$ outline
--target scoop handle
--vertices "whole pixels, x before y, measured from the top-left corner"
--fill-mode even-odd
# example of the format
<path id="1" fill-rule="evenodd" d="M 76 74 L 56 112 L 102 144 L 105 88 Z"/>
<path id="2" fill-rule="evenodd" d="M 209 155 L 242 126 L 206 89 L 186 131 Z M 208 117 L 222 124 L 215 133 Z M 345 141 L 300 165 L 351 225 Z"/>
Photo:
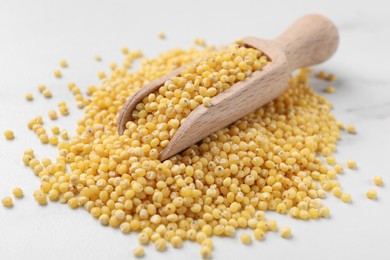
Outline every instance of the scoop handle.
<path id="1" fill-rule="evenodd" d="M 331 57 L 337 49 L 339 41 L 339 35 L 336 26 L 327 18 L 321 15 L 315 14 L 311 14 L 302 17 L 292 24 L 291 27 L 275 40 L 275 42 L 285 53 L 288 63 L 289 71 L 302 67 L 315 65 L 325 61 Z"/>

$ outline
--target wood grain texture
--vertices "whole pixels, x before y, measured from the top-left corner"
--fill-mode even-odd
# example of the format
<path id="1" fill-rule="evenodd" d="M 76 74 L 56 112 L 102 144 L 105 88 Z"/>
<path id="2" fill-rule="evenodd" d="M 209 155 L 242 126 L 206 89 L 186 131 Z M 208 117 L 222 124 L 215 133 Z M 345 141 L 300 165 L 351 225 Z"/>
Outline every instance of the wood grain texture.
<path id="1" fill-rule="evenodd" d="M 337 28 L 328 18 L 315 14 L 305 16 L 297 20 L 287 31 L 274 41 L 265 40 L 249 37 L 243 39 L 244 44 L 262 51 L 272 61 L 260 71 L 256 71 L 249 77 L 239 82 L 211 99 L 211 107 L 200 105 L 188 116 L 168 144 L 159 155 L 159 160 L 164 160 L 174 155 L 206 137 L 210 134 L 234 122 L 279 96 L 285 90 L 290 72 L 297 68 L 318 64 L 330 58 L 337 49 L 339 38 Z M 183 68 L 180 68 L 144 86 L 127 101 L 119 116 L 118 126 L 119 134 L 123 134 L 127 122 L 131 120 L 132 111 L 143 98 L 156 90 L 171 78 L 178 75 Z"/>

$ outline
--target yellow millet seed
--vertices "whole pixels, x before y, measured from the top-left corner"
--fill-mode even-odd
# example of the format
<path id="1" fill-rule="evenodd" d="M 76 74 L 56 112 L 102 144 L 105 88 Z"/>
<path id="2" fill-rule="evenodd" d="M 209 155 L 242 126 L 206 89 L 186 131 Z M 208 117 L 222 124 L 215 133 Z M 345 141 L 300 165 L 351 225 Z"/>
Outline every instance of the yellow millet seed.
<path id="1" fill-rule="evenodd" d="M 171 239 L 170 243 L 171 243 L 174 248 L 181 248 L 183 246 L 183 242 L 181 237 L 177 236 L 173 236 Z M 205 239 L 202 243 L 202 245 L 204 241 L 206 241 Z"/>
<path id="2" fill-rule="evenodd" d="M 60 128 L 58 126 L 54 126 L 51 128 L 51 132 L 56 135 L 60 134 Z"/>
<path id="3" fill-rule="evenodd" d="M 94 57 L 95 61 L 99 61 L 98 62 L 102 61 L 102 59 L 100 55 L 95 55 Z"/>
<path id="4" fill-rule="evenodd" d="M 346 193 L 343 193 L 341 196 L 341 200 L 346 203 L 349 203 L 350 202 L 352 198 L 350 194 Z"/>
<path id="5" fill-rule="evenodd" d="M 56 78 L 61 78 L 62 76 L 62 72 L 59 70 L 54 70 L 54 72 L 53 73 Z"/>
<path id="6" fill-rule="evenodd" d="M 62 130 L 60 133 L 60 135 L 63 140 L 68 140 L 69 138 L 69 136 L 67 130 Z"/>
<path id="7" fill-rule="evenodd" d="M 335 75 L 331 73 L 329 74 L 325 77 L 325 80 L 330 81 L 334 81 L 335 79 Z"/>
<path id="8" fill-rule="evenodd" d="M 326 73 L 323 71 L 319 71 L 315 76 L 321 79 L 325 79 L 326 77 Z"/>
<path id="9" fill-rule="evenodd" d="M 4 207 L 9 208 L 13 207 L 13 202 L 12 198 L 7 196 L 8 197 L 4 197 L 2 200 L 2 203 Z"/>
<path id="10" fill-rule="evenodd" d="M 325 92 L 331 94 L 335 92 L 336 90 L 334 86 L 328 86 L 325 90 Z"/>
<path id="11" fill-rule="evenodd" d="M 185 240 L 195 241 L 201 245 L 201 256 L 210 257 L 211 252 L 210 237 L 214 235 L 234 237 L 239 228 L 252 227 L 254 239 L 262 240 L 268 230 L 277 230 L 277 222 L 265 221 L 265 211 L 275 211 L 288 214 L 295 218 L 312 219 L 329 217 L 329 208 L 322 207 L 321 199 L 326 197 L 326 192 L 341 185 L 335 182 L 335 170 L 323 160 L 322 156 L 329 157 L 336 149 L 337 141 L 340 137 L 340 127 L 331 112 L 332 106 L 330 102 L 313 91 L 308 85 L 308 69 L 303 69 L 289 79 L 285 92 L 278 98 L 230 125 L 212 134 L 178 154 L 164 161 L 158 160 L 158 155 L 167 145 L 189 114 L 199 106 L 268 65 L 271 61 L 261 51 L 235 43 L 222 50 L 216 50 L 211 47 L 195 48 L 188 50 L 174 49 L 155 58 L 142 60 L 138 71 L 129 70 L 132 64 L 143 56 L 140 51 L 126 51 L 125 61 L 110 72 L 100 85 L 88 90 L 90 96 L 88 100 L 81 94 L 81 89 L 74 84 L 68 85 L 76 100 L 76 104 L 82 102 L 85 107 L 84 116 L 77 121 L 75 133 L 70 140 L 67 132 L 60 131 L 58 145 L 58 156 L 50 162 L 46 160 L 39 161 L 31 154 L 23 154 L 23 161 L 40 177 L 41 189 L 33 195 L 43 201 L 41 192 L 51 200 L 82 206 L 103 225 L 118 228 L 124 233 L 140 232 L 152 242 L 158 250 L 165 250 L 167 242 L 177 247 Z M 127 99 L 144 85 L 179 67 L 187 65 L 181 72 L 144 98 L 136 105 L 122 135 L 117 135 L 117 116 Z M 34 131 L 44 144 L 50 142 L 41 118 L 37 117 L 28 123 L 28 127 Z M 69 108 L 63 101 L 57 108 L 60 115 L 69 115 Z"/>
<path id="12" fill-rule="evenodd" d="M 335 164 L 337 165 L 334 165 L 334 171 L 338 174 L 340 174 L 344 172 L 343 166 L 339 164 Z"/>
<path id="13" fill-rule="evenodd" d="M 347 160 L 347 162 L 346 163 L 348 168 L 352 169 L 356 169 L 357 167 L 356 161 L 352 160 Z"/>
<path id="14" fill-rule="evenodd" d="M 9 140 L 13 140 L 15 138 L 14 133 L 14 132 L 10 130 L 6 130 L 4 133 L 5 138 Z"/>
<path id="15" fill-rule="evenodd" d="M 202 246 L 200 249 L 200 256 L 204 259 L 209 259 L 211 256 L 211 248 L 207 246 Z"/>
<path id="16" fill-rule="evenodd" d="M 210 107 L 211 105 L 211 99 L 209 97 L 205 97 L 203 100 L 203 105 L 207 107 Z"/>
<path id="17" fill-rule="evenodd" d="M 164 32 L 160 32 L 159 31 L 158 36 L 160 39 L 165 39 L 166 37 L 165 33 Z"/>
<path id="18" fill-rule="evenodd" d="M 58 142 L 58 137 L 56 136 L 51 136 L 49 139 L 49 143 L 52 145 L 57 146 Z"/>
<path id="19" fill-rule="evenodd" d="M 265 236 L 265 232 L 264 230 L 260 228 L 256 228 L 253 232 L 253 235 L 256 240 L 263 240 Z"/>
<path id="20" fill-rule="evenodd" d="M 327 156 L 326 158 L 326 162 L 330 165 L 334 165 L 336 162 L 336 161 L 335 157 L 331 156 Z"/>
<path id="21" fill-rule="evenodd" d="M 48 117 L 52 120 L 57 120 L 58 118 L 57 112 L 54 110 L 49 110 L 48 113 Z"/>
<path id="22" fill-rule="evenodd" d="M 129 51 L 128 47 L 122 47 L 122 49 L 121 50 L 123 54 L 129 54 Z"/>
<path id="23" fill-rule="evenodd" d="M 41 190 L 37 190 L 39 191 L 34 192 L 34 197 L 37 202 L 41 205 L 46 205 L 47 203 L 47 195 Z"/>
<path id="24" fill-rule="evenodd" d="M 290 227 L 284 226 L 285 227 L 281 227 L 280 232 L 282 238 L 290 238 L 292 234 L 291 229 Z"/>
<path id="25" fill-rule="evenodd" d="M 149 235 L 143 232 L 141 232 L 138 236 L 138 241 L 142 244 L 144 245 L 148 243 L 149 241 Z"/>
<path id="26" fill-rule="evenodd" d="M 39 86 L 38 84 L 38 89 L 40 93 L 43 93 L 44 91 L 45 89 L 46 91 L 47 87 L 45 85 L 41 84 Z"/>
<path id="27" fill-rule="evenodd" d="M 377 199 L 377 191 L 375 189 L 371 189 L 367 191 L 366 194 L 367 198 L 371 199 L 375 200 L 373 199 Z"/>
<path id="28" fill-rule="evenodd" d="M 17 198 L 23 198 L 24 194 L 23 195 L 23 190 L 21 188 L 17 187 L 15 187 L 12 191 L 13 195 Z"/>
<path id="29" fill-rule="evenodd" d="M 50 90 L 46 89 L 42 92 L 42 93 L 45 98 L 51 98 L 52 96 L 52 94 Z"/>
<path id="30" fill-rule="evenodd" d="M 244 233 L 240 235 L 240 239 L 241 243 L 245 244 L 246 245 L 250 244 L 252 240 L 250 235 L 246 233 Z"/>
<path id="31" fill-rule="evenodd" d="M 145 253 L 144 247 L 140 246 L 137 246 L 133 249 L 133 253 L 135 257 L 143 257 Z"/>
<path id="32" fill-rule="evenodd" d="M 98 71 L 98 75 L 99 79 L 103 79 L 106 78 L 106 75 L 104 71 L 100 71 L 99 73 Z"/>
<path id="33" fill-rule="evenodd" d="M 341 188 L 339 187 L 334 187 L 332 190 L 333 195 L 339 198 L 341 198 L 342 194 L 343 194 Z"/>
<path id="34" fill-rule="evenodd" d="M 67 68 L 68 66 L 68 62 L 67 61 L 63 59 L 63 60 L 60 61 L 59 64 L 62 68 Z"/>
<path id="35" fill-rule="evenodd" d="M 60 195 L 58 191 L 54 189 L 53 189 L 49 191 L 48 196 L 50 201 L 57 201 L 59 197 L 59 195 Z"/>
<path id="36" fill-rule="evenodd" d="M 162 238 L 158 239 L 154 242 L 155 249 L 158 251 L 165 251 L 166 249 L 166 240 Z"/>
<path id="37" fill-rule="evenodd" d="M 79 199 L 77 198 L 70 198 L 67 202 L 68 206 L 73 209 L 77 208 L 79 205 Z"/>
<path id="38" fill-rule="evenodd" d="M 27 101 L 32 101 L 33 100 L 33 96 L 32 93 L 26 93 L 25 98 Z"/>
<path id="39" fill-rule="evenodd" d="M 272 231 L 276 231 L 278 229 L 278 225 L 276 220 L 271 220 L 267 222 L 266 221 L 266 225 L 268 229 L 268 230 Z"/>
<path id="40" fill-rule="evenodd" d="M 208 248 L 213 249 L 214 245 L 212 239 L 208 238 L 204 240 L 201 244 L 202 248 L 204 246 L 210 247 Z"/>
<path id="41" fill-rule="evenodd" d="M 200 38 L 195 38 L 194 41 L 195 44 L 199 46 L 206 46 L 206 41 L 204 39 Z"/>
<path id="42" fill-rule="evenodd" d="M 381 176 L 375 176 L 373 180 L 374 184 L 377 186 L 383 186 L 383 180 Z"/>
<path id="43" fill-rule="evenodd" d="M 356 133 L 356 129 L 354 125 L 348 124 L 350 125 L 345 126 L 347 127 L 345 128 L 347 132 L 351 134 L 355 134 Z"/>

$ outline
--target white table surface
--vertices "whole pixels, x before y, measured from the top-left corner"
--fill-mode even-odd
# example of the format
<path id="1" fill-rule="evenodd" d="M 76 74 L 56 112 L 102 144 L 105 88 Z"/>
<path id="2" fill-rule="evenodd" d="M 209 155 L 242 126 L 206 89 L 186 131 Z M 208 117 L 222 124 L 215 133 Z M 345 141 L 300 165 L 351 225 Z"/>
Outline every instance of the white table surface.
<path id="1" fill-rule="evenodd" d="M 55 148 L 41 146 L 35 135 L 26 128 L 27 120 L 38 114 L 44 115 L 60 101 L 68 101 L 72 113 L 66 120 L 62 118 L 55 123 L 74 131 L 76 121 L 83 113 L 75 108 L 73 98 L 66 88 L 66 82 L 74 81 L 84 89 L 89 85 L 98 83 L 97 72 L 108 68 L 110 61 L 122 61 L 121 47 L 140 48 L 150 57 L 176 46 L 186 48 L 191 46 L 194 37 L 201 37 L 216 45 L 231 42 L 237 38 L 247 35 L 274 38 L 299 16 L 313 12 L 321 13 L 331 18 L 339 28 L 341 36 L 340 48 L 333 59 L 315 68 L 337 73 L 336 94 L 326 96 L 335 103 L 334 113 L 339 120 L 357 125 L 357 136 L 343 135 L 336 156 L 342 163 L 349 159 L 356 159 L 359 168 L 356 172 L 348 170 L 340 179 L 345 191 L 352 194 L 354 203 L 346 204 L 330 196 L 325 202 L 331 209 L 332 219 L 306 222 L 270 213 L 282 225 L 292 226 L 293 239 L 282 240 L 278 234 L 269 234 L 264 242 L 256 242 L 249 246 L 242 245 L 237 239 L 215 239 L 214 259 L 341 259 L 390 259 L 390 169 L 389 165 L 390 129 L 390 30 L 389 1 L 226 1 L 170 1 L 90 0 L 86 1 L 28 0 L 0 0 L 0 198 L 11 194 L 12 187 L 21 186 L 26 194 L 24 199 L 16 201 L 13 209 L 0 208 L 0 260 L 39 259 L 95 259 L 133 259 L 132 250 L 136 242 L 136 235 L 124 235 L 117 230 L 103 227 L 83 209 L 71 210 L 62 204 L 52 203 L 45 207 L 38 206 L 31 193 L 39 187 L 39 181 L 33 173 L 22 165 L 21 156 L 26 148 L 33 147 L 40 158 L 47 156 L 55 158 Z M 199 245 L 186 243 L 181 251 L 170 248 L 164 253 L 157 253 L 151 246 L 147 247 L 145 259 L 199 259 Z M 378 189 L 378 202 L 365 199 L 365 191 L 373 187 L 372 180 L 375 175 L 382 175 L 386 186 Z M 53 71 L 61 58 L 67 58 L 70 68 L 63 71 L 64 77 L 60 80 L 53 78 Z M 47 101 L 38 94 L 37 87 L 41 83 L 47 84 L 55 96 Z M 5 129 L 14 129 L 17 138 L 10 143 L 1 136 Z M 313 81 L 312 87 L 322 92 L 327 83 Z M 30 91 L 34 93 L 35 102 L 26 102 L 23 95 Z M 158 31 L 165 31 L 167 39 L 162 41 L 157 38 Z M 99 53 L 104 60 L 98 63 L 92 58 Z"/>

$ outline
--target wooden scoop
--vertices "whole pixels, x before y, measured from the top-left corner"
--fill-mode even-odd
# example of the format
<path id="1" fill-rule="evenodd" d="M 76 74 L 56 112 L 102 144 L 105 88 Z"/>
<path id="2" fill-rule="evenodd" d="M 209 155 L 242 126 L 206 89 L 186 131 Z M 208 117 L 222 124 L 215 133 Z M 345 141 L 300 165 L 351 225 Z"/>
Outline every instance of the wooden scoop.
<path id="1" fill-rule="evenodd" d="M 243 38 L 243 44 L 261 51 L 269 58 L 270 63 L 244 80 L 239 82 L 211 99 L 211 107 L 201 105 L 191 112 L 165 148 L 159 153 L 159 159 L 164 160 L 174 155 L 206 137 L 210 134 L 234 122 L 279 96 L 285 90 L 290 72 L 298 68 L 318 64 L 330 58 L 337 49 L 339 38 L 337 29 L 333 23 L 324 16 L 313 14 L 298 19 L 284 34 L 272 41 L 249 37 Z M 168 80 L 180 74 L 182 67 L 146 85 L 128 99 L 119 116 L 118 129 L 121 136 L 125 130 L 127 122 L 132 120 L 132 112 L 135 107 L 142 99 L 158 89 Z"/>

